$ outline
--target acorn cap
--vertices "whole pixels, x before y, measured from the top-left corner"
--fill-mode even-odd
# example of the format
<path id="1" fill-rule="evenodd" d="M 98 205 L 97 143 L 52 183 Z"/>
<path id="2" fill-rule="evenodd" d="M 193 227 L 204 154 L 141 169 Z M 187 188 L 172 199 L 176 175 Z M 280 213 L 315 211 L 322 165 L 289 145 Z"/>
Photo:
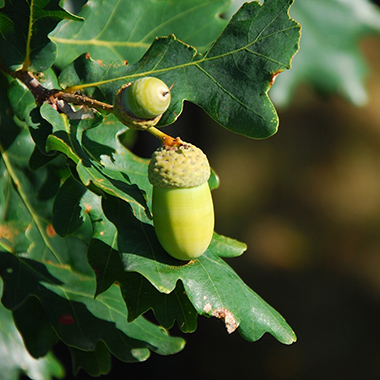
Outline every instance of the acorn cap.
<path id="1" fill-rule="evenodd" d="M 122 123 L 130 128 L 140 130 L 145 130 L 151 127 L 156 125 L 161 118 L 162 114 L 158 115 L 158 116 L 151 119 L 143 119 L 138 117 L 132 112 L 128 110 L 129 104 L 125 102 L 125 93 L 132 84 L 133 83 L 125 83 L 117 92 L 115 96 L 114 101 L 113 113 Z"/>
<path id="2" fill-rule="evenodd" d="M 188 143 L 182 142 L 177 146 L 168 146 L 164 145 L 160 147 L 153 153 L 148 169 L 148 176 L 150 183 L 154 186 L 165 188 L 190 188 L 199 186 L 208 181 L 210 174 L 210 166 L 206 155 L 197 147 Z"/>

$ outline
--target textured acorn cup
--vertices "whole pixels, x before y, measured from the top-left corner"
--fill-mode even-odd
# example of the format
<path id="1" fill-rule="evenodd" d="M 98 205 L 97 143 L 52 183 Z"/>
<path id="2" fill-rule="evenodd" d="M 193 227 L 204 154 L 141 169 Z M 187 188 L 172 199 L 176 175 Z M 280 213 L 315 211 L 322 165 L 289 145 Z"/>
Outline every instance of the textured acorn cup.
<path id="1" fill-rule="evenodd" d="M 210 176 L 210 167 L 206 155 L 198 148 L 191 144 L 184 143 L 178 146 L 162 146 L 153 153 L 148 169 L 149 180 L 153 186 L 153 197 L 152 201 L 153 221 L 157 237 L 161 245 L 171 256 L 180 260 L 190 260 L 201 256 L 207 249 L 212 239 L 214 227 L 214 212 L 211 192 L 207 181 Z"/>
<path id="2" fill-rule="evenodd" d="M 115 96 L 113 112 L 119 120 L 129 127 L 136 129 L 146 129 L 157 124 L 164 112 L 168 109 L 171 99 L 170 90 L 162 80 L 154 77 L 145 77 L 139 79 L 134 82 L 126 84 L 119 89 Z"/>

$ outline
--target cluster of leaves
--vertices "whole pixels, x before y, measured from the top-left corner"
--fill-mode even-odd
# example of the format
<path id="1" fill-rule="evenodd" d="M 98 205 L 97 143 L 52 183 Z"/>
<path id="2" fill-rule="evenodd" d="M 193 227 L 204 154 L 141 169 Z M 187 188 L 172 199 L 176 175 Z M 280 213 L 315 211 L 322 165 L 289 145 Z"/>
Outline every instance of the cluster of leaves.
<path id="1" fill-rule="evenodd" d="M 290 61 L 298 48 L 300 26 L 287 15 L 292 0 L 268 0 L 262 5 L 256 2 L 245 4 L 228 23 L 217 15 L 227 7 L 227 1 L 182 0 L 174 5 L 169 0 L 132 2 L 91 0 L 83 8 L 78 17 L 61 8 L 56 0 L 11 0 L 0 4 L 1 125 L 0 132 L 0 274 L 3 282 L 2 305 L 12 312 L 13 319 L 28 351 L 34 358 L 45 357 L 58 339 L 67 345 L 73 358 L 74 372 L 82 368 L 93 376 L 109 372 L 111 355 L 125 362 L 146 360 L 152 351 L 162 355 L 174 354 L 184 348 L 184 340 L 167 334 L 176 321 L 182 332 L 194 332 L 198 314 L 223 319 L 229 332 L 237 329 L 246 340 L 255 341 L 268 332 L 282 343 L 289 344 L 295 341 L 295 335 L 282 316 L 245 284 L 223 259 L 241 255 L 246 249 L 244 244 L 216 233 L 208 250 L 197 260 L 182 262 L 168 256 L 156 239 L 150 210 L 152 188 L 147 179 L 147 160 L 137 157 L 122 145 L 130 131 L 113 116 L 100 112 L 84 112 L 60 113 L 46 101 L 39 105 L 19 73 L 32 72 L 45 89 L 59 88 L 74 92 L 78 90 L 96 99 L 111 103 L 118 87 L 140 76 L 153 75 L 175 85 L 170 107 L 161 120 L 162 125 L 172 124 L 181 113 L 184 99 L 197 104 L 224 127 L 249 137 L 266 138 L 275 132 L 279 121 L 267 93 L 276 74 L 290 67 Z M 51 359 L 42 367 L 41 376 L 61 376 L 60 366 Z M 143 315 L 150 308 L 160 325 L 147 321 Z M 19 345 L 19 337 L 0 340 Z M 209 184 L 213 188 L 219 184 L 213 175 Z M 9 379 L 15 378 L 15 370 L 11 368 Z"/>

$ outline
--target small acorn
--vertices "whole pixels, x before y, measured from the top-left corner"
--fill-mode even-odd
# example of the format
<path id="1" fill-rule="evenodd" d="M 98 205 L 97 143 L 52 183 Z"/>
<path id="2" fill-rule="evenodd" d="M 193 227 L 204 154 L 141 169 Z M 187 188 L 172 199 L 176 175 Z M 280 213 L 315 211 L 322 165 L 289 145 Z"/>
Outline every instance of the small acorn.
<path id="1" fill-rule="evenodd" d="M 153 221 L 157 237 L 163 248 L 173 257 L 180 260 L 190 260 L 201 256 L 207 249 L 212 239 L 214 228 L 214 211 L 212 198 L 208 180 L 210 176 L 210 166 L 206 155 L 196 146 L 182 141 L 172 146 L 164 145 L 158 148 L 153 154 L 148 169 L 148 178 L 153 187 L 153 196 L 152 203 Z"/>
<path id="2" fill-rule="evenodd" d="M 113 112 L 118 119 L 124 124 L 132 128 L 144 130 L 157 124 L 164 112 L 168 109 L 171 99 L 170 90 L 162 80 L 154 77 L 143 77 L 133 82 L 123 85 L 116 94 L 114 101 Z"/>

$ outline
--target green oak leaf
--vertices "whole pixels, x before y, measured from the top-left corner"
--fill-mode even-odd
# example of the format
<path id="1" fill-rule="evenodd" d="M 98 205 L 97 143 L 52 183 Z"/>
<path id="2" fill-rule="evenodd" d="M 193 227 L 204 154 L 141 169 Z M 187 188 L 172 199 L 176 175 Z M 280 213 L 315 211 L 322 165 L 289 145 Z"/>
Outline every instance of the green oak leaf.
<path id="1" fill-rule="evenodd" d="M 182 339 L 170 337 L 162 328 L 151 323 L 141 317 L 128 324 L 127 309 L 119 287 L 113 285 L 95 299 L 93 297 L 96 287 L 95 275 L 87 260 L 88 242 L 92 235 L 92 226 L 88 230 L 89 220 L 88 216 L 82 227 L 73 234 L 63 239 L 55 231 L 51 223 L 51 216 L 53 205 L 53 197 L 39 196 L 39 191 L 45 184 L 47 168 L 43 167 L 33 173 L 28 167 L 28 158 L 35 147 L 27 129 L 19 129 L 11 139 L 2 129 L 0 135 L 1 167 L 5 183 L 9 183 L 1 194 L 0 213 L 1 218 L 0 261 L 0 274 L 4 282 L 4 293 L 2 299 L 4 306 L 14 311 L 16 321 L 21 331 L 25 333 L 25 343 L 36 356 L 42 355 L 49 349 L 48 342 L 53 343 L 56 336 L 66 344 L 80 350 L 93 351 L 98 356 L 97 345 L 99 340 L 104 341 L 110 351 L 106 355 L 113 355 L 124 361 L 139 361 L 147 359 L 151 350 L 164 355 L 175 353 L 182 349 L 184 344 Z M 38 322 L 40 329 L 31 332 L 27 327 L 28 323 L 25 317 L 37 310 L 44 310 Z M 38 347 L 38 341 L 43 341 L 44 345 Z"/>
<path id="2" fill-rule="evenodd" d="M 126 272 L 125 273 L 117 247 L 115 248 L 117 236 L 114 225 L 104 219 L 93 222 L 99 227 L 99 232 L 92 240 L 89 246 L 88 255 L 89 262 L 93 268 L 97 277 L 97 283 L 96 296 L 105 292 L 116 280 L 121 287 L 124 299 L 128 309 L 128 320 L 131 322 L 150 309 L 152 309 L 158 322 L 164 327 L 170 329 L 176 320 L 180 329 L 184 332 L 192 332 L 196 330 L 197 313 L 188 298 L 180 283 L 170 294 L 165 294 L 158 291 L 140 274 Z"/>
<path id="3" fill-rule="evenodd" d="M 37 359 L 30 354 L 26 349 L 23 341 L 24 337 L 20 334 L 14 323 L 11 311 L 6 309 L 0 302 L 0 354 L 1 358 L 0 365 L 0 373 L 2 379 L 11 380 L 18 380 L 23 373 L 33 379 L 50 380 L 54 378 L 62 379 L 65 375 L 65 371 L 63 367 L 50 351 L 43 358 Z M 33 315 L 25 315 L 25 317 L 30 317 L 29 328 L 31 322 L 34 327 L 39 325 L 33 325 Z M 0 279 L 0 294 L 2 294 L 3 284 Z M 32 328 L 28 330 L 32 333 Z"/>
<path id="4" fill-rule="evenodd" d="M 83 221 L 84 215 L 88 215 L 92 221 L 93 233 L 88 250 L 88 259 L 95 272 L 97 280 L 96 296 L 105 291 L 116 281 L 122 282 L 126 275 L 121 264 L 117 244 L 117 231 L 113 224 L 108 221 L 103 212 L 101 204 L 101 197 L 88 191 L 84 194 L 84 186 L 70 177 L 60 189 L 66 196 L 62 199 L 59 192 L 54 205 L 54 219 L 59 219 L 58 223 L 68 230 L 74 226 L 79 227 Z M 84 130 L 81 139 L 84 149 L 92 159 L 96 159 L 103 167 L 113 171 L 127 173 L 133 183 L 137 183 L 139 187 L 146 195 L 148 205 L 151 206 L 152 187 L 147 178 L 147 170 L 148 160 L 137 157 L 123 147 L 117 137 L 124 132 L 116 125 L 106 126 L 98 125 L 97 127 Z M 127 306 L 133 319 L 150 308 L 154 310 L 159 322 L 169 329 L 172 325 L 175 318 L 183 331 L 194 331 L 196 320 L 193 307 L 185 296 L 178 305 L 179 295 L 183 293 L 177 289 L 172 295 L 161 294 L 152 287 L 147 286 L 149 290 L 144 297 L 139 297 L 137 301 L 131 299 L 131 290 L 124 292 Z M 213 242 L 214 250 L 218 252 L 221 256 L 232 257 L 240 255 L 246 249 L 245 245 L 228 238 L 215 234 Z M 140 235 L 143 240 L 144 234 L 142 230 L 132 230 L 135 232 L 126 234 L 133 243 L 134 235 Z M 177 310 L 175 316 L 170 319 L 169 314 L 165 311 L 169 304 L 172 311 Z M 154 235 L 154 239 L 158 252 L 163 252 Z M 128 283 L 128 290 L 137 286 L 133 281 Z M 145 219 L 146 223 L 151 223 L 151 219 Z M 66 207 L 69 203 L 74 207 Z M 141 278 L 138 283 L 145 280 Z M 75 213 L 69 212 L 74 209 Z M 159 303 L 158 300 L 165 300 Z"/>
<path id="5" fill-rule="evenodd" d="M 338 94 L 355 105 L 360 106 L 364 105 L 368 99 L 365 83 L 368 71 L 368 67 L 363 53 L 360 49 L 360 42 L 364 37 L 380 33 L 380 8 L 368 0 L 303 0 L 295 2 L 291 9 L 291 13 L 302 26 L 302 36 L 300 53 L 293 60 L 292 69 L 279 77 L 271 92 L 272 98 L 277 106 L 288 106 L 296 89 L 302 83 L 307 83 L 319 92 L 326 94 Z"/>
<path id="6" fill-rule="evenodd" d="M 35 100 L 31 92 L 26 89 L 19 81 L 13 80 L 9 85 L 8 94 L 10 105 L 11 103 L 12 110 L 15 116 L 22 121 L 26 121 L 28 125 L 34 125 L 30 115 L 33 109 L 37 107 Z"/>
<path id="7" fill-rule="evenodd" d="M 69 347 L 70 353 L 72 358 L 73 372 L 75 377 L 81 369 L 85 370 L 90 376 L 95 377 L 108 374 L 111 368 L 111 359 L 106 346 L 102 341 L 99 341 L 96 346 L 95 351 L 85 351 L 77 349 L 73 347 Z"/>
<path id="8" fill-rule="evenodd" d="M 140 189 L 135 184 L 131 182 L 127 173 L 122 171 L 106 167 L 101 161 L 97 159 L 97 152 L 91 155 L 84 145 L 83 132 L 89 129 L 97 127 L 97 131 L 102 134 L 107 135 L 107 128 L 101 128 L 102 117 L 98 114 L 94 114 L 94 118 L 70 121 L 65 114 L 60 114 L 52 107 L 46 103 L 40 107 L 39 114 L 34 118 L 40 122 L 40 128 L 35 130 L 37 132 L 46 126 L 48 130 L 34 137 L 39 146 L 48 152 L 60 152 L 66 155 L 72 162 L 72 166 L 75 167 L 76 175 L 84 185 L 101 194 L 107 193 L 121 198 L 132 204 L 135 209 L 143 208 L 145 211 L 145 218 L 151 218 L 144 195 Z M 106 150 L 107 154 L 112 154 L 112 148 L 98 143 L 94 149 L 97 149 L 100 145 Z M 119 122 L 119 127 L 121 126 L 125 129 Z"/>
<path id="9" fill-rule="evenodd" d="M 170 337 L 164 329 L 151 323 L 141 317 L 128 324 L 127 309 L 118 287 L 114 285 L 95 299 L 93 297 L 95 281 L 92 275 L 87 276 L 73 271 L 66 265 L 54 265 L 24 258 L 7 253 L 0 253 L 1 267 L 1 276 L 4 282 L 4 291 L 2 302 L 9 309 L 16 310 L 28 297 L 33 296 L 37 298 L 58 338 L 67 345 L 85 351 L 96 351 L 98 341 L 104 341 L 108 348 L 107 356 L 111 354 L 123 361 L 128 362 L 144 361 L 150 356 L 150 349 L 161 355 L 173 354 L 183 349 L 184 343 L 181 338 Z M 18 278 L 23 278 L 23 283 L 19 282 Z"/>
<path id="10" fill-rule="evenodd" d="M 22 68 L 37 72 L 46 70 L 53 64 L 56 56 L 56 46 L 48 37 L 48 35 L 62 19 L 82 20 L 63 9 L 59 6 L 60 0 L 7 0 L 4 7 L 0 8 L 0 61 L 3 67 L 11 71 L 15 71 Z"/>
<path id="11" fill-rule="evenodd" d="M 153 226 L 142 222 L 134 217 L 128 204 L 116 198 L 103 199 L 103 209 L 107 218 L 115 224 L 118 232 L 117 245 L 124 268 L 128 272 L 137 272 L 144 276 L 159 292 L 169 294 L 176 288 L 178 281 L 181 281 L 187 296 L 198 313 L 207 316 L 213 316 L 223 319 L 229 332 L 238 329 L 242 336 L 249 341 L 254 341 L 258 339 L 267 331 L 282 343 L 291 344 L 296 340 L 295 334 L 280 314 L 271 307 L 243 282 L 233 270 L 219 256 L 230 256 L 220 252 L 224 250 L 231 250 L 229 246 L 218 243 L 219 237 L 215 236 L 209 248 L 200 258 L 187 262 L 182 262 L 170 257 L 161 247 L 156 237 Z M 246 245 L 236 242 L 241 252 L 245 250 Z M 128 289 L 128 283 L 119 280 L 122 288 Z M 122 233 L 129 230 L 128 234 Z"/>
<path id="12" fill-rule="evenodd" d="M 84 217 L 81 215 L 82 211 L 80 204 L 82 198 L 87 189 L 70 175 L 60 188 L 54 201 L 53 210 L 53 225 L 55 230 L 60 236 L 65 237 L 77 231 L 84 223 Z"/>
<path id="13" fill-rule="evenodd" d="M 158 322 L 166 328 L 171 328 L 174 324 L 176 320 L 181 331 L 188 333 L 195 332 L 197 325 L 197 318 L 198 314 L 194 307 L 191 303 L 184 288 L 182 283 L 178 282 L 175 289 L 168 294 L 159 292 L 145 277 L 137 273 L 129 272 L 125 272 L 125 276 L 121 279 L 120 283 L 123 295 L 127 305 L 129 314 L 128 315 L 130 322 L 150 309 L 152 309 Z"/>
<path id="14" fill-rule="evenodd" d="M 160 293 L 144 279 L 144 277 L 136 273 L 129 273 L 124 271 L 117 245 L 117 231 L 114 225 L 104 215 L 101 204 L 101 198 L 89 192 L 82 199 L 83 206 L 87 208 L 87 211 L 93 223 L 94 233 L 88 249 L 88 260 L 96 275 L 97 281 L 96 296 L 104 292 L 116 281 L 123 285 L 121 289 L 128 309 L 128 320 L 132 321 L 151 308 L 156 316 L 157 321 L 166 328 L 171 328 L 176 319 L 181 330 L 185 332 L 193 332 L 196 328 L 196 322 L 197 314 L 181 287 L 175 289 L 172 293 L 168 294 Z M 133 233 L 139 233 L 137 230 Z"/>
<path id="15" fill-rule="evenodd" d="M 178 38 L 195 47 L 201 52 L 205 51 L 218 36 L 228 22 L 220 16 L 228 6 L 231 0 L 183 0 L 179 1 L 161 0 L 157 1 L 149 0 L 130 1 L 126 0 L 90 0 L 78 14 L 84 18 L 84 23 L 77 23 L 71 20 L 63 21 L 50 37 L 58 46 L 58 55 L 56 63 L 59 67 L 64 67 L 81 54 L 89 52 L 94 59 L 117 61 L 127 61 L 132 64 L 139 60 L 154 40 L 157 37 L 175 34 Z"/>
<path id="16" fill-rule="evenodd" d="M 289 18 L 288 10 L 293 0 L 267 0 L 262 6 L 257 2 L 247 3 L 236 13 L 220 36 L 205 54 L 201 55 L 192 47 L 180 41 L 174 35 L 157 39 L 142 58 L 133 65 L 126 66 L 122 62 L 109 64 L 91 59 L 88 55 L 84 54 L 62 71 L 59 79 L 61 87 L 72 90 L 85 89 L 89 95 L 103 98 L 111 104 L 118 88 L 125 83 L 143 76 L 152 75 L 158 77 L 170 86 L 173 84 L 171 104 L 160 121 L 161 126 L 173 123 L 182 111 L 184 99 L 200 106 L 216 121 L 229 130 L 254 138 L 265 138 L 275 133 L 278 126 L 278 117 L 275 109 L 269 98 L 268 93 L 274 78 L 278 73 L 290 68 L 291 59 L 297 50 L 301 27 L 293 20 Z"/>
<path id="17" fill-rule="evenodd" d="M 120 123 L 99 122 L 103 119 L 84 120 L 77 122 L 68 120 L 65 115 L 60 114 L 46 103 L 41 108 L 42 119 L 49 122 L 51 134 L 46 137 L 43 133 L 39 145 L 46 144 L 47 148 L 65 154 L 73 163 L 73 168 L 75 167 L 77 179 L 69 178 L 60 190 L 55 201 L 53 212 L 53 223 L 58 234 L 66 236 L 73 232 L 82 225 L 82 221 L 80 201 L 85 189 L 79 182 L 99 194 L 109 194 L 123 199 L 131 204 L 136 211 L 136 215 L 144 216 L 144 221 L 151 219 L 150 209 L 152 196 L 152 188 L 147 177 L 147 169 L 149 160 L 140 158 L 132 153 L 123 146 L 118 138 L 126 132 L 126 127 Z M 210 180 L 211 189 L 218 187 L 218 180 L 217 176 L 213 170 Z M 138 213 L 140 208 L 144 210 L 144 214 Z M 69 204 L 74 207 L 68 207 Z"/>
<path id="18" fill-rule="evenodd" d="M 120 284 L 129 312 L 128 317 L 130 322 L 148 310 L 152 309 L 159 323 L 167 328 L 172 328 L 175 319 L 183 332 L 193 332 L 196 328 L 196 318 L 197 314 L 180 283 L 173 291 L 167 294 L 158 291 L 142 276 L 136 273 L 124 272 L 117 244 L 118 236 L 114 224 L 110 223 L 98 208 L 94 207 L 89 212 L 90 217 L 92 218 L 95 232 L 88 251 L 88 259 L 97 276 L 97 287 L 96 294 L 100 294 L 107 289 L 116 281 Z M 242 243 L 236 242 L 232 245 L 232 240 L 215 234 L 212 245 L 216 253 L 227 257 L 229 252 L 237 252 L 241 254 L 245 247 Z M 126 234 L 120 231 L 131 247 L 135 246 L 136 240 L 146 239 L 145 233 L 135 228 L 132 234 Z M 176 260 L 170 258 L 161 248 L 154 235 L 150 235 L 148 239 L 155 239 L 149 243 L 157 254 L 162 256 L 176 265 Z M 96 204 L 91 201 L 91 205 Z"/>
<path id="19" fill-rule="evenodd" d="M 35 358 L 43 357 L 49 352 L 51 348 L 58 340 L 58 338 L 52 326 L 49 321 L 47 313 L 44 310 L 39 301 L 36 297 L 29 297 L 17 308 L 13 312 L 13 317 L 15 324 L 20 332 L 26 348 L 31 355 Z"/>

